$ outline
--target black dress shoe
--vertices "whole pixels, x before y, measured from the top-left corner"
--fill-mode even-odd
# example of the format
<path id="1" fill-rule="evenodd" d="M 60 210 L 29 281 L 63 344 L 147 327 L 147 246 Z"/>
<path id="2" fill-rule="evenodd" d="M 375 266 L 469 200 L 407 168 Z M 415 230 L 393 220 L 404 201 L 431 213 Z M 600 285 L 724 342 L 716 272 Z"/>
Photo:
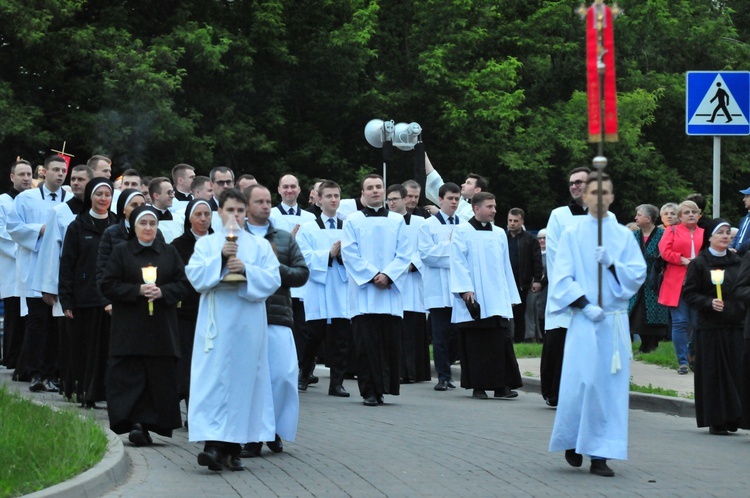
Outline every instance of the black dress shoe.
<path id="1" fill-rule="evenodd" d="M 313 374 L 310 374 L 307 380 L 308 384 L 316 384 L 319 382 L 319 378 Z"/>
<path id="2" fill-rule="evenodd" d="M 42 379 L 41 379 L 37 377 L 33 378 L 30 384 L 29 389 L 31 392 L 46 392 L 47 388 Z"/>
<path id="3" fill-rule="evenodd" d="M 605 459 L 592 459 L 591 462 L 590 472 L 595 475 L 606 477 L 612 477 L 615 475 L 614 471 L 610 468 L 608 466 Z"/>
<path id="4" fill-rule="evenodd" d="M 345 390 L 343 386 L 339 385 L 338 386 L 334 386 L 330 388 L 328 393 L 330 396 L 343 397 L 350 397 L 350 393 L 349 393 Z"/>
<path id="5" fill-rule="evenodd" d="M 271 451 L 275 453 L 281 453 L 283 450 L 283 444 L 281 439 L 279 435 L 277 433 L 275 436 L 275 440 L 273 441 L 266 442 L 266 444 Z"/>
<path id="6" fill-rule="evenodd" d="M 448 381 L 447 382 L 447 387 L 451 389 L 455 389 L 456 387 L 452 379 Z"/>
<path id="7" fill-rule="evenodd" d="M 725 426 L 721 425 L 721 426 L 717 425 L 715 426 L 710 426 L 709 429 L 710 434 L 715 435 L 729 435 L 729 433 Z"/>
<path id="8" fill-rule="evenodd" d="M 370 395 L 365 397 L 364 396 L 363 403 L 365 406 L 377 406 L 378 404 L 378 400 L 374 395 Z"/>
<path id="9" fill-rule="evenodd" d="M 496 390 L 494 393 L 494 397 L 498 398 L 509 399 L 515 398 L 518 397 L 518 393 L 515 391 L 507 387 L 504 388 L 500 390 Z"/>
<path id="10" fill-rule="evenodd" d="M 133 424 L 132 430 L 130 431 L 128 439 L 134 446 L 138 447 L 147 446 L 149 443 L 145 432 L 140 423 Z"/>
<path id="11" fill-rule="evenodd" d="M 439 381 L 434 387 L 435 392 L 436 391 L 447 391 L 448 387 L 448 382 L 446 381 Z"/>
<path id="12" fill-rule="evenodd" d="M 548 398 L 545 400 L 547 405 L 551 407 L 557 407 L 558 403 L 558 402 L 557 398 Z"/>
<path id="13" fill-rule="evenodd" d="M 219 471 L 223 470 L 222 460 L 221 456 L 219 452 L 216 448 L 208 448 L 208 449 L 198 454 L 197 458 L 199 466 L 206 466 L 209 470 L 214 471 Z"/>
<path id="14" fill-rule="evenodd" d="M 381 393 L 381 395 L 377 395 L 376 398 L 378 404 L 384 404 L 384 397 Z"/>
<path id="15" fill-rule="evenodd" d="M 488 399 L 488 395 L 487 395 L 486 391 L 479 389 L 474 389 L 472 395 L 473 398 L 478 399 Z"/>
<path id="16" fill-rule="evenodd" d="M 223 463 L 226 468 L 232 471 L 241 471 L 245 469 L 244 465 L 242 462 L 240 457 L 235 455 L 226 455 L 223 460 Z"/>
<path id="17" fill-rule="evenodd" d="M 242 449 L 240 453 L 240 458 L 250 458 L 257 457 L 261 455 L 262 443 L 258 442 L 251 442 L 245 444 Z"/>
<path id="18" fill-rule="evenodd" d="M 307 391 L 309 382 L 308 383 L 308 379 L 299 378 L 298 381 L 298 390 L 303 392 Z"/>
<path id="19" fill-rule="evenodd" d="M 575 449 L 569 449 L 565 451 L 565 458 L 568 464 L 574 467 L 581 467 L 583 460 L 583 456 L 575 452 Z"/>

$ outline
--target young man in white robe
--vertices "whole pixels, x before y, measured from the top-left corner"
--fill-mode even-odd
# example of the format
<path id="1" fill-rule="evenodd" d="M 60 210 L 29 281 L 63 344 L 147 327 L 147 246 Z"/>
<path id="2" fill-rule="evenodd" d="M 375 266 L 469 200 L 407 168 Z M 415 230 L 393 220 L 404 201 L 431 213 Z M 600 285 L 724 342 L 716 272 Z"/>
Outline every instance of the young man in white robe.
<path id="1" fill-rule="evenodd" d="M 66 192 L 62 187 L 67 171 L 67 164 L 61 156 L 50 156 L 45 159 L 46 178 L 37 188 L 29 189 L 19 194 L 14 201 L 14 208 L 8 213 L 7 232 L 18 245 L 16 264 L 16 284 L 22 303 L 21 316 L 27 315 L 24 341 L 16 372 L 20 380 L 31 379 L 29 389 L 33 392 L 58 392 L 58 387 L 54 382 L 58 376 L 58 326 L 52 315 L 50 306 L 43 302 L 41 293 L 33 290 L 32 283 L 38 261 L 39 251 L 45 232 L 49 213 L 56 206 L 70 199 Z M 27 307 L 25 310 L 23 298 Z"/>
<path id="2" fill-rule="evenodd" d="M 227 241 L 225 235 L 220 231 L 199 239 L 186 270 L 187 276 L 194 288 L 201 293 L 192 360 L 189 413 L 189 438 L 191 442 L 205 441 L 204 450 L 198 456 L 198 464 L 218 472 L 225 466 L 231 470 L 240 470 L 244 468 L 240 458 L 241 444 L 250 441 L 269 441 L 275 438 L 274 410 L 269 369 L 267 320 L 265 300 L 277 290 L 281 284 L 278 261 L 269 242 L 238 229 L 236 242 Z M 240 227 L 244 224 L 247 200 L 243 194 L 233 189 L 226 189 L 220 196 L 219 214 L 225 222 L 232 216 Z M 244 275 L 247 280 L 238 282 L 222 282 L 228 274 Z"/>
<path id="3" fill-rule="evenodd" d="M 432 336 L 434 365 L 439 379 L 434 388 L 437 392 L 455 388 L 451 373 L 451 359 L 458 355 L 458 329 L 451 322 L 452 308 L 454 304 L 454 298 L 450 291 L 450 255 L 452 234 L 457 225 L 468 222 L 468 219 L 461 219 L 456 213 L 460 198 L 460 187 L 454 183 L 449 182 L 442 185 L 439 190 L 440 210 L 425 221 L 420 228 L 418 241 L 420 257 L 424 264 L 423 271 L 425 306 L 429 310 Z"/>
<path id="4" fill-rule="evenodd" d="M 316 354 L 324 338 L 326 343 L 326 362 L 330 368 L 329 395 L 339 397 L 350 397 L 343 385 L 351 344 L 351 323 L 349 319 L 348 292 L 348 278 L 341 256 L 341 242 L 343 223 L 337 216 L 341 192 L 338 184 L 326 179 L 319 185 L 318 200 L 321 210 L 316 220 L 303 224 L 298 231 L 296 239 L 310 270 L 310 278 L 307 285 L 304 303 L 309 334 L 300 363 L 299 390 L 303 392 L 307 391 L 310 377 L 314 371 Z"/>
<path id="5" fill-rule="evenodd" d="M 606 213 L 614 198 L 612 182 L 606 174 L 602 175 L 601 205 L 597 201 L 599 173 L 592 173 L 587 178 L 583 198 L 590 214 L 564 231 L 559 243 L 554 267 L 550 276 L 549 310 L 552 314 L 572 311 L 572 318 L 567 332 L 558 406 L 549 447 L 549 451 L 565 451 L 566 462 L 575 467 L 581 467 L 584 454 L 591 457 L 590 472 L 596 475 L 611 477 L 615 473 L 607 466 L 606 459 L 627 459 L 628 410 L 631 348 L 627 310 L 630 297 L 636 293 L 645 280 L 646 263 L 632 233 Z M 601 308 L 599 304 L 598 274 L 600 264 L 602 269 Z M 602 224 L 602 245 L 597 247 L 599 217 Z"/>
<path id="6" fill-rule="evenodd" d="M 25 319 L 21 318 L 20 310 L 21 306 L 19 295 L 16 288 L 16 276 L 15 272 L 17 249 L 17 245 L 7 232 L 7 225 L 9 213 L 14 207 L 14 199 L 22 192 L 31 188 L 33 168 L 29 162 L 18 158 L 11 166 L 10 171 L 11 189 L 0 196 L 0 296 L 3 300 L 4 306 L 4 331 L 2 349 L 2 365 L 9 369 L 15 369 L 25 333 Z"/>
<path id="7" fill-rule="evenodd" d="M 455 298 L 452 310 L 452 321 L 459 327 L 459 344 L 461 356 L 461 387 L 473 390 L 472 397 L 476 399 L 488 399 L 487 390 L 492 390 L 494 397 L 509 399 L 519 396 L 513 389 L 522 386 L 521 376 L 515 355 L 508 321 L 513 317 L 512 306 L 521 302 L 509 258 L 507 237 L 505 231 L 492 223 L 496 213 L 496 201 L 493 193 L 479 192 L 473 197 L 472 206 L 474 216 L 466 222 L 455 226 L 451 240 L 450 273 L 450 288 Z"/>
<path id="8" fill-rule="evenodd" d="M 368 175 L 362 181 L 361 190 L 365 208 L 350 215 L 344 223 L 341 249 L 342 257 L 349 279 L 349 301 L 355 362 L 359 389 L 365 406 L 376 406 L 384 402 L 384 394 L 398 395 L 400 391 L 399 377 L 400 369 L 400 332 L 404 308 L 403 304 L 404 278 L 411 261 L 403 216 L 383 208 L 384 192 L 383 179 L 378 175 Z"/>
<path id="9" fill-rule="evenodd" d="M 292 329 L 294 322 L 290 291 L 305 284 L 309 276 L 309 272 L 302 254 L 293 236 L 285 230 L 276 228 L 269 218 L 272 205 L 270 191 L 265 187 L 256 183 L 247 188 L 244 193 L 248 200 L 247 219 L 244 229 L 254 236 L 265 239 L 271 244 L 278 259 L 281 282 L 280 288 L 266 300 L 266 306 L 268 326 L 268 350 L 270 375 L 275 421 L 275 437 L 271 440 L 249 440 L 241 452 L 242 457 L 260 456 L 263 441 L 275 454 L 283 451 L 282 439 L 291 442 L 296 439 L 299 411 L 299 401 L 297 383 L 299 373 L 298 360 Z"/>
<path id="10" fill-rule="evenodd" d="M 403 215 L 405 223 L 405 233 L 409 241 L 409 249 L 411 261 L 404 279 L 404 316 L 402 322 L 401 347 L 401 384 L 407 384 L 431 379 L 431 373 L 429 353 L 429 341 L 427 330 L 422 273 L 424 266 L 420 257 L 418 246 L 419 230 L 426 220 L 421 216 L 408 213 L 406 207 L 407 188 L 400 184 L 393 184 L 386 190 L 386 200 L 389 210 Z"/>

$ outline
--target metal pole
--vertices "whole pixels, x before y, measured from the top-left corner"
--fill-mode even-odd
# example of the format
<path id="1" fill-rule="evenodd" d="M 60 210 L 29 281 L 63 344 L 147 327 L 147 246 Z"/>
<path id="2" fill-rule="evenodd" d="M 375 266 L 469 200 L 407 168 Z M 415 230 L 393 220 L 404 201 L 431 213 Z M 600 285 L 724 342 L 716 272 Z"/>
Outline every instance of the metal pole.
<path id="1" fill-rule="evenodd" d="M 720 182 L 721 160 L 721 136 L 713 136 L 713 142 L 714 146 L 713 151 L 713 214 L 712 218 L 720 218 Z"/>

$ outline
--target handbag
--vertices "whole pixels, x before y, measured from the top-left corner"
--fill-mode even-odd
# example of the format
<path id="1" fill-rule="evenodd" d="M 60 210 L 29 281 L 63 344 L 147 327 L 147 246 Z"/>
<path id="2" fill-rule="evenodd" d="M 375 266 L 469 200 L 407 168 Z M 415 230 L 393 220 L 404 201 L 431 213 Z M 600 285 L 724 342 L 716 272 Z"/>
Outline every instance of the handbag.
<path id="1" fill-rule="evenodd" d="M 664 278 L 664 274 L 667 266 L 666 260 L 665 262 L 660 256 L 655 262 L 651 273 L 648 278 L 647 284 L 652 291 L 658 296 L 660 291 L 661 286 Z"/>

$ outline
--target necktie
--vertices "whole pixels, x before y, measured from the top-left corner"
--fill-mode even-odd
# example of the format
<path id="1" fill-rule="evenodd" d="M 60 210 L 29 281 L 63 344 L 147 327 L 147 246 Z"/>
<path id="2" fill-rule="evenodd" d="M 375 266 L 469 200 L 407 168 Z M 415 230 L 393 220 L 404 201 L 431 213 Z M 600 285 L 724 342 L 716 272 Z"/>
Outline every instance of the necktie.
<path id="1" fill-rule="evenodd" d="M 449 216 L 448 220 L 449 222 L 449 224 L 454 224 L 454 221 L 453 216 Z"/>
<path id="2" fill-rule="evenodd" d="M 331 229 L 335 229 L 336 227 L 336 226 L 335 222 L 333 218 L 329 218 L 328 221 L 330 230 Z"/>
<path id="3" fill-rule="evenodd" d="M 295 214 L 294 209 L 295 208 L 290 208 L 288 211 L 288 215 L 293 215 Z"/>
<path id="4" fill-rule="evenodd" d="M 57 200 L 56 199 L 57 194 L 55 193 L 50 193 L 50 197 L 51 197 L 53 202 Z"/>

